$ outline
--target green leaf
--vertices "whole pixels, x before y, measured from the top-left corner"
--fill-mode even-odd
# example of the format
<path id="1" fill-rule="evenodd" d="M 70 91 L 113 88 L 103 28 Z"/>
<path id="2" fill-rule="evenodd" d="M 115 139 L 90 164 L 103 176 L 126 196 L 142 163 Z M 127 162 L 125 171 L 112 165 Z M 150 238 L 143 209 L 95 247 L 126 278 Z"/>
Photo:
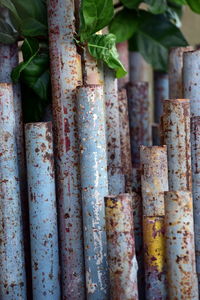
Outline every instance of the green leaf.
<path id="1" fill-rule="evenodd" d="M 7 8 L 10 12 L 12 12 L 14 16 L 20 25 L 21 21 L 21 18 L 20 18 L 16 9 L 14 5 L 11 0 L 0 0 L 0 6 Z"/>
<path id="2" fill-rule="evenodd" d="M 81 40 L 82 42 L 87 40 L 91 35 L 102 29 L 109 24 L 114 14 L 114 10 L 113 1 L 111 0 L 82 0 L 81 4 L 80 19 L 81 26 L 80 27 L 80 34 Z"/>
<path id="3" fill-rule="evenodd" d="M 144 1 L 138 0 L 121 0 L 121 1 L 124 5 L 126 7 L 130 9 L 134 9 L 138 8 L 139 4 Z"/>
<path id="4" fill-rule="evenodd" d="M 176 27 L 180 28 L 182 24 L 181 21 L 181 20 L 179 16 L 175 10 L 173 8 L 169 7 L 168 7 L 164 15 L 165 15 L 166 18 L 173 23 Z"/>
<path id="5" fill-rule="evenodd" d="M 137 30 L 138 22 L 138 18 L 137 13 L 133 10 L 123 9 L 116 13 L 115 17 L 114 17 L 109 26 L 109 31 L 114 34 L 115 34 L 116 38 L 116 42 L 122 42 L 129 39 L 135 32 Z"/>
<path id="6" fill-rule="evenodd" d="M 152 64 L 153 68 L 157 70 L 165 71 L 167 70 L 168 50 L 172 47 L 187 46 L 187 42 L 179 29 L 169 21 L 162 15 L 153 15 L 147 12 L 142 11 L 141 14 L 141 18 L 139 28 L 137 34 L 134 39 L 137 46 L 138 50 L 149 63 Z M 130 43 L 130 49 L 132 48 Z"/>
<path id="7" fill-rule="evenodd" d="M 35 19 L 30 17 L 25 19 L 24 20 L 21 27 L 21 31 L 24 36 L 30 37 L 43 36 L 47 36 L 48 34 L 48 30 L 47 26 L 46 26 L 39 21 Z"/>
<path id="8" fill-rule="evenodd" d="M 187 3 L 192 10 L 196 13 L 200 13 L 200 0 L 187 0 Z"/>
<path id="9" fill-rule="evenodd" d="M 187 1 L 185 0 L 171 0 L 168 2 L 173 3 L 180 5 L 187 5 Z"/>
<path id="10" fill-rule="evenodd" d="M 3 18 L 0 18 L 0 43 L 7 44 L 11 44 L 15 43 L 18 37 L 18 33 L 14 31 L 12 27 L 7 23 L 6 22 Z"/>
<path id="11" fill-rule="evenodd" d="M 167 8 L 167 1 L 165 0 L 144 0 L 145 3 L 149 5 L 149 9 L 151 13 L 156 14 L 161 14 L 165 12 Z"/>
<path id="12" fill-rule="evenodd" d="M 116 47 L 116 38 L 114 34 L 100 35 L 94 34 L 89 38 L 88 43 L 88 48 L 91 55 L 98 60 L 100 59 L 104 61 L 110 68 L 115 70 L 116 72 L 116 78 L 120 78 L 126 75 L 127 73 L 121 62 L 120 62 Z"/>
<path id="13" fill-rule="evenodd" d="M 26 61 L 30 59 L 39 49 L 39 43 L 37 39 L 31 38 L 25 38 L 21 48 L 23 56 L 24 61 Z"/>

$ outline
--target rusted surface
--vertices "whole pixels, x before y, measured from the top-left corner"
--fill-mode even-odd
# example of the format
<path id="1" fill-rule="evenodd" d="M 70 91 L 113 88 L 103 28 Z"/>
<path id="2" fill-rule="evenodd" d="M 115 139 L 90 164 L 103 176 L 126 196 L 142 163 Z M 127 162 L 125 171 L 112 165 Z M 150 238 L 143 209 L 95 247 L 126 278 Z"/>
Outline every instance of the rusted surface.
<path id="1" fill-rule="evenodd" d="M 117 81 L 114 71 L 107 67 L 105 67 L 104 70 L 105 71 L 104 76 L 104 93 L 105 101 L 106 123 L 106 129 L 107 151 L 108 175 L 108 184 L 109 194 L 119 194 L 124 192 L 125 186 L 124 181 L 124 177 L 122 174 L 121 153 L 120 134 L 120 126 L 119 109 L 118 94 Z"/>
<path id="2" fill-rule="evenodd" d="M 60 300 L 59 264 L 58 241 L 57 213 L 56 208 L 55 178 L 54 169 L 53 149 L 52 126 L 50 122 L 48 123 L 34 123 L 26 124 L 25 128 L 26 146 L 27 172 L 28 181 L 29 203 L 30 230 L 31 244 L 31 257 L 32 271 L 33 293 L 33 299 L 37 300 L 48 299 Z"/>
<path id="3" fill-rule="evenodd" d="M 105 300 L 109 299 L 108 279 L 107 252 L 106 245 L 105 216 L 105 211 L 104 198 L 108 193 L 107 162 L 106 147 L 105 116 L 103 86 L 85 86 L 77 88 L 77 101 L 80 154 L 81 172 L 81 182 L 82 200 L 83 214 L 84 236 L 85 263 L 86 275 L 87 299 L 92 300 Z"/>
<path id="4" fill-rule="evenodd" d="M 0 133 L 1 137 L 0 150 L 0 225 L 0 275 L 0 298 L 5 300 L 16 299 L 22 300 L 26 299 L 26 281 L 24 255 L 23 240 L 23 235 L 21 217 L 21 205 L 19 179 L 17 154 L 17 150 L 15 136 L 15 117 L 12 84 L 0 83 Z"/>
<path id="5" fill-rule="evenodd" d="M 152 142 L 151 139 L 150 115 L 149 111 L 148 92 L 148 82 L 132 82 L 127 85 L 128 104 L 129 110 L 129 119 L 130 129 L 131 145 L 132 163 L 133 167 L 138 167 L 140 163 L 139 153 L 139 149 L 140 145 L 150 146 Z"/>
<path id="6" fill-rule="evenodd" d="M 190 103 L 188 99 L 175 99 L 173 100 L 168 100 L 164 101 L 164 113 L 162 119 L 162 127 L 163 143 L 167 146 L 168 160 L 168 167 L 169 189 L 172 190 L 191 190 L 192 186 L 191 161 L 190 131 Z"/>
<path id="7" fill-rule="evenodd" d="M 79 158 L 78 151 L 76 118 L 75 89 L 79 82 L 76 46 L 74 40 L 74 10 L 73 1 L 57 0 L 48 0 L 48 11 L 49 33 L 50 49 L 51 71 L 54 131 L 57 184 L 57 190 L 59 213 L 59 229 L 61 254 L 62 288 L 63 299 L 84 299 L 85 291 L 83 248 L 81 207 L 79 173 Z"/>
<path id="8" fill-rule="evenodd" d="M 160 122 L 160 118 L 163 112 L 163 101 L 169 98 L 169 81 L 168 74 L 163 72 L 155 71 L 154 72 L 154 120 L 157 124 L 158 123 Z"/>
<path id="9" fill-rule="evenodd" d="M 139 52 L 135 51 L 129 51 L 129 72 L 130 82 L 132 82 L 146 80 L 146 74 L 148 66 L 147 62 L 145 61 L 143 57 Z"/>
<path id="10" fill-rule="evenodd" d="M 141 172 L 141 183 L 142 187 L 143 209 L 143 216 L 164 216 L 164 191 L 168 191 L 168 178 L 167 155 L 167 146 L 154 146 L 150 147 L 140 146 Z"/>
<path id="11" fill-rule="evenodd" d="M 127 194 L 123 194 L 116 196 L 109 196 L 105 198 L 106 214 L 106 229 L 108 245 L 108 259 L 110 275 L 111 293 L 111 299 L 116 300 L 134 300 L 138 299 L 137 280 L 137 263 L 135 253 L 135 246 L 133 234 L 133 216 L 132 199 L 131 195 Z"/>
<path id="12" fill-rule="evenodd" d="M 200 68 L 200 61 L 199 63 L 200 57 L 200 49 L 192 51 L 183 54 L 183 72 L 184 92 L 184 98 L 186 98 L 190 99 L 191 112 L 191 116 L 200 116 L 200 107 L 199 94 L 200 74 L 199 72 Z"/>
<path id="13" fill-rule="evenodd" d="M 127 98 L 126 89 L 120 89 L 118 93 L 119 113 L 119 120 L 120 136 L 121 152 L 121 156 L 122 172 L 125 176 L 125 191 L 129 193 L 132 189 L 132 172 L 131 155 L 130 134 L 129 122 L 128 109 L 128 105 Z"/>
<path id="14" fill-rule="evenodd" d="M 168 70 L 169 78 L 169 98 L 171 99 L 182 98 L 186 97 L 187 98 L 184 94 L 183 89 L 183 55 L 185 52 L 192 51 L 194 47 L 189 46 L 187 47 L 181 47 L 173 48 L 170 50 L 169 57 L 169 72 Z"/>
<path id="15" fill-rule="evenodd" d="M 147 217 L 143 216 L 143 229 L 144 251 L 145 273 L 145 287 L 146 299 L 151 300 L 162 300 L 166 299 L 166 285 L 165 262 L 165 251 L 164 228 L 164 216 L 152 217 Z"/>
<path id="16" fill-rule="evenodd" d="M 195 240 L 196 260 L 196 264 L 198 280 L 199 292 L 200 290 L 200 170 L 199 166 L 200 158 L 200 115 L 198 118 L 197 116 L 191 118 L 191 137 L 192 169 L 192 190 L 194 209 L 194 220 Z"/>
<path id="17" fill-rule="evenodd" d="M 118 42 L 116 46 L 118 51 L 120 61 L 121 61 L 128 73 L 129 69 L 129 56 L 128 45 L 128 41 L 124 41 L 124 42 L 119 43 Z M 125 87 L 129 80 L 129 74 L 128 74 L 122 78 L 118 79 L 118 86 L 120 89 Z"/>
<path id="18" fill-rule="evenodd" d="M 186 300 L 195 300 L 199 299 L 198 294 L 198 288 L 196 272 L 195 259 L 194 241 L 193 218 L 193 211 L 192 196 L 190 192 L 186 191 L 170 191 L 165 193 L 165 206 L 166 210 L 165 223 L 166 251 L 167 273 L 168 297 L 171 300 L 181 299 Z"/>

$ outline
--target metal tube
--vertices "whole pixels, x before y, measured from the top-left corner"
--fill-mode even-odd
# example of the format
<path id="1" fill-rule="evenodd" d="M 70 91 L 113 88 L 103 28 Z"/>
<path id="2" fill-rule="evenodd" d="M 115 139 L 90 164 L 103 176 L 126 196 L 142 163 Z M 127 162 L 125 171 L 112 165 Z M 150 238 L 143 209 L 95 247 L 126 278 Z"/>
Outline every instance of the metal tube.
<path id="1" fill-rule="evenodd" d="M 83 254 L 82 220 L 81 213 L 81 201 L 79 175 L 79 161 L 77 137 L 75 89 L 79 82 L 79 74 L 76 48 L 74 40 L 74 10 L 73 1 L 57 0 L 47 0 L 48 11 L 49 33 L 51 68 L 53 117 L 54 131 L 56 167 L 58 204 L 59 208 L 59 229 L 61 258 L 62 290 L 63 299 L 76 300 L 80 298 L 84 300 L 85 294 L 84 261 Z"/>
<path id="2" fill-rule="evenodd" d="M 149 112 L 148 93 L 148 82 L 132 82 L 127 85 L 128 104 L 129 110 L 130 133 L 131 141 L 131 145 L 132 163 L 133 167 L 138 167 L 140 163 L 139 153 L 139 149 L 140 145 L 144 145 L 148 146 L 151 145 L 151 137 L 150 116 Z"/>
<path id="3" fill-rule="evenodd" d="M 140 81 L 144 81 L 147 80 L 147 73 L 148 65 L 140 53 L 136 51 L 129 51 L 129 70 L 130 82 Z"/>
<path id="4" fill-rule="evenodd" d="M 16 144 L 15 133 L 15 119 L 12 84 L 0 83 L 0 131 L 1 135 L 0 152 L 0 231 L 0 270 L 1 268 L 0 277 L 0 298 L 6 300 L 17 299 L 22 300 L 26 299 L 26 279 L 24 258 L 23 237 L 21 217 L 21 205 L 19 179 L 18 168 Z"/>
<path id="5" fill-rule="evenodd" d="M 195 240 L 196 260 L 196 264 L 198 280 L 199 292 L 200 290 L 200 169 L 199 165 L 200 157 L 200 116 L 196 116 L 191 118 L 191 142 L 192 164 L 192 192 L 193 196 L 194 212 L 194 220 Z"/>
<path id="6" fill-rule="evenodd" d="M 143 204 L 143 215 L 146 216 L 156 217 L 157 216 L 164 216 L 165 212 L 164 211 L 164 191 L 168 191 L 168 179 L 167 156 L 167 146 L 154 146 L 150 147 L 140 146 L 141 172 L 141 181 Z"/>
<path id="7" fill-rule="evenodd" d="M 169 189 L 172 190 L 191 190 L 192 186 L 191 163 L 191 157 L 190 134 L 190 104 L 188 99 L 176 99 L 174 100 L 168 100 L 164 101 L 164 113 L 162 119 L 162 132 L 164 144 L 167 145 L 168 161 L 168 167 Z"/>
<path id="8" fill-rule="evenodd" d="M 94 85 L 92 84 L 103 85 L 104 83 L 104 78 L 103 65 L 101 61 L 98 61 L 93 58 L 89 53 L 87 49 L 85 49 L 84 48 L 82 57 L 83 65 L 83 81 L 85 85 Z"/>
<path id="9" fill-rule="evenodd" d="M 111 300 L 138 300 L 137 277 L 137 263 L 135 253 L 135 246 L 133 234 L 133 217 L 132 198 L 130 194 L 122 194 L 117 196 L 111 196 L 105 197 L 106 215 L 106 227 L 108 246 L 108 259 L 110 275 L 111 293 Z"/>
<path id="10" fill-rule="evenodd" d="M 166 211 L 165 222 L 166 255 L 167 269 L 167 273 L 168 295 L 169 299 L 198 300 L 198 288 L 196 272 L 195 261 L 194 239 L 193 222 L 193 211 L 192 196 L 189 191 L 170 191 L 165 193 L 165 207 Z"/>
<path id="11" fill-rule="evenodd" d="M 85 261 L 86 275 L 87 299 L 92 300 L 100 299 L 105 300 L 109 297 L 108 284 L 108 277 L 107 254 L 106 243 L 105 220 L 105 211 L 104 198 L 108 193 L 107 164 L 105 126 L 105 112 L 104 105 L 103 86 L 84 86 L 79 88 L 77 92 L 77 100 L 78 120 L 80 152 L 81 174 L 82 201 L 83 213 Z"/>
<path id="12" fill-rule="evenodd" d="M 128 41 L 124 41 L 124 42 L 119 43 L 118 42 L 116 46 L 118 51 L 120 61 L 121 61 L 127 71 L 129 70 L 129 58 L 128 45 Z M 128 73 L 125 77 L 118 79 L 118 86 L 120 89 L 125 87 L 129 80 L 129 75 Z"/>
<path id="13" fill-rule="evenodd" d="M 184 96 L 183 89 L 183 55 L 185 52 L 192 51 L 194 47 L 189 46 L 187 47 L 182 47 L 172 48 L 169 53 L 169 98 L 172 99 L 185 98 L 189 98 Z"/>
<path id="14" fill-rule="evenodd" d="M 50 122 L 48 123 L 34 123 L 26 124 L 25 128 L 26 146 L 27 170 L 28 181 L 29 203 L 30 232 L 31 240 L 31 254 L 32 272 L 33 294 L 33 300 L 43 299 L 54 300 L 60 300 L 59 267 L 58 238 L 56 203 L 54 166 L 53 153 L 52 130 L 52 126 Z"/>
<path id="15" fill-rule="evenodd" d="M 129 122 L 128 109 L 128 105 L 127 98 L 126 89 L 120 89 L 118 93 L 119 113 L 119 118 L 120 136 L 121 152 L 121 156 L 122 172 L 125 176 L 125 191 L 127 192 L 131 192 L 132 188 L 132 172 L 131 155 L 130 134 Z"/>
<path id="16" fill-rule="evenodd" d="M 156 300 L 160 299 L 165 300 L 166 298 L 166 286 L 165 263 L 165 250 L 164 227 L 164 216 L 156 216 L 151 217 L 147 216 L 143 216 L 143 230 L 144 252 L 145 274 L 145 291 L 146 299 L 151 300 Z"/>
<path id="17" fill-rule="evenodd" d="M 183 71 L 184 91 L 184 97 L 190 99 L 191 115 L 192 116 L 200 116 L 200 110 L 199 91 L 199 87 L 200 79 L 199 74 L 200 62 L 200 49 L 197 50 L 193 51 L 192 51 L 185 53 L 184 52 L 183 61 Z"/>
<path id="18" fill-rule="evenodd" d="M 105 67 L 104 84 L 105 109 L 106 113 L 106 128 L 107 150 L 108 176 L 108 186 L 109 194 L 118 194 L 123 193 L 125 189 L 124 176 L 122 175 L 121 152 L 120 136 L 119 111 L 118 92 L 117 85 L 117 81 L 114 71 L 107 67 Z"/>
<path id="19" fill-rule="evenodd" d="M 159 124 L 161 115 L 162 115 L 163 111 L 163 102 L 164 100 L 169 98 L 169 81 L 168 74 L 163 72 L 155 71 L 154 72 L 154 121 Z"/>
<path id="20" fill-rule="evenodd" d="M 151 127 L 152 131 L 152 142 L 153 146 L 160 146 L 161 144 L 161 129 L 159 124 L 155 123 L 153 123 Z"/>

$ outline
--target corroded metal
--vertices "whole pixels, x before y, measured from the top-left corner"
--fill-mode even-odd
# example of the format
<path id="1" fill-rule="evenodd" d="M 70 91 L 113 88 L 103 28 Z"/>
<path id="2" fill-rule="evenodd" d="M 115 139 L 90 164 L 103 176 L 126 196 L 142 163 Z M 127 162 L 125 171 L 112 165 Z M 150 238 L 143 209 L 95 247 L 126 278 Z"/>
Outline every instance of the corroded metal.
<path id="1" fill-rule="evenodd" d="M 185 53 L 184 52 L 183 61 L 183 72 L 184 92 L 184 98 L 186 98 L 190 99 L 191 112 L 191 116 L 200 116 L 200 107 L 199 94 L 200 76 L 199 72 L 200 66 L 200 49 L 192 51 Z"/>
<path id="2" fill-rule="evenodd" d="M 1 137 L 0 150 L 0 241 L 1 239 L 0 248 L 0 298 L 5 300 L 16 299 L 22 300 L 26 299 L 26 283 L 23 242 L 23 237 L 21 217 L 21 205 L 19 179 L 16 142 L 15 135 L 15 117 L 12 84 L 0 83 L 0 133 Z"/>
<path id="3" fill-rule="evenodd" d="M 75 89 L 79 82 L 79 74 L 77 60 L 77 54 L 74 39 L 74 10 L 73 1 L 57 0 L 47 0 L 48 10 L 49 34 L 51 70 L 54 131 L 57 184 L 57 190 L 59 213 L 59 229 L 61 256 L 62 290 L 63 299 L 84 299 L 85 291 L 83 247 L 81 209 L 79 174 L 79 166 L 77 136 L 76 118 Z"/>
<path id="4" fill-rule="evenodd" d="M 105 101 L 106 123 L 106 129 L 107 151 L 108 175 L 108 184 L 109 194 L 119 194 L 124 192 L 125 187 L 124 180 L 124 176 L 122 175 L 121 154 L 120 134 L 119 113 L 118 90 L 117 85 L 117 81 L 114 71 L 107 67 L 105 67 L 104 92 Z"/>
<path id="5" fill-rule="evenodd" d="M 81 183 L 84 232 L 84 241 L 86 277 L 87 299 L 92 300 L 106 300 L 108 297 L 108 274 L 106 240 L 105 223 L 105 211 L 104 198 L 108 193 L 107 163 L 106 148 L 105 117 L 103 86 L 86 86 L 78 88 L 77 95 L 77 101 L 80 154 L 81 172 Z"/>
<path id="6" fill-rule="evenodd" d="M 200 168 L 199 164 L 200 160 L 200 116 L 196 116 L 191 118 L 191 137 L 192 169 L 192 192 L 193 196 L 194 212 L 194 220 L 195 240 L 196 262 L 196 264 L 198 280 L 199 292 L 200 290 Z"/>
<path id="7" fill-rule="evenodd" d="M 169 76 L 169 97 L 170 99 L 183 98 L 185 97 L 183 91 L 183 55 L 185 52 L 192 51 L 194 47 L 188 46 L 190 47 L 181 47 L 173 48 L 170 50 L 169 57 L 169 68 L 168 72 Z"/>
<path id="8" fill-rule="evenodd" d="M 118 93 L 119 113 L 119 120 L 120 134 L 121 152 L 121 156 L 122 172 L 125 176 L 125 191 L 129 193 L 132 189 L 132 172 L 131 155 L 130 134 L 129 122 L 128 109 L 128 105 L 127 98 L 126 89 L 121 89 Z"/>
<path id="9" fill-rule="evenodd" d="M 154 146 L 150 147 L 140 146 L 141 172 L 141 181 L 143 204 L 143 216 L 164 216 L 164 191 L 168 191 L 168 179 L 167 156 L 167 146 Z"/>
<path id="10" fill-rule="evenodd" d="M 165 262 L 165 250 L 164 227 L 164 216 L 151 217 L 145 216 L 143 218 L 143 230 L 144 252 L 145 274 L 145 287 L 146 299 L 151 300 L 156 300 L 160 299 L 165 300 L 166 298 L 166 285 Z"/>
<path id="11" fill-rule="evenodd" d="M 163 111 L 163 102 L 164 100 L 169 98 L 169 81 L 168 74 L 163 72 L 155 71 L 154 72 L 154 121 L 159 124 L 161 115 L 162 115 Z"/>
<path id="12" fill-rule="evenodd" d="M 146 76 L 148 65 L 140 53 L 136 51 L 129 51 L 129 72 L 130 82 L 141 81 L 146 80 L 147 77 Z"/>
<path id="13" fill-rule="evenodd" d="M 34 123 L 26 124 L 25 128 L 26 146 L 27 173 L 28 179 L 29 205 L 30 230 L 31 244 L 32 281 L 33 285 L 33 299 L 37 300 L 48 299 L 60 300 L 59 267 L 58 237 L 56 203 L 55 182 L 53 152 L 52 129 L 51 122 L 47 123 Z"/>
<path id="14" fill-rule="evenodd" d="M 191 190 L 192 186 L 191 163 L 191 157 L 190 134 L 190 104 L 188 99 L 177 99 L 173 100 L 168 100 L 164 101 L 164 111 L 162 119 L 162 129 L 163 141 L 166 146 L 167 144 L 168 162 L 168 170 L 169 186 L 169 190 Z"/>
<path id="15" fill-rule="evenodd" d="M 85 85 L 90 85 L 95 84 L 100 85 L 104 83 L 104 75 L 102 62 L 100 61 L 95 60 L 89 53 L 87 49 L 85 49 L 84 48 L 82 57 L 83 65 L 83 81 Z"/>
<path id="16" fill-rule="evenodd" d="M 165 193 L 165 207 L 166 211 L 165 222 L 166 255 L 167 269 L 167 277 L 168 295 L 169 299 L 198 300 L 198 288 L 196 271 L 195 260 L 194 238 L 193 221 L 193 211 L 192 196 L 189 191 L 170 191 Z"/>
<path id="17" fill-rule="evenodd" d="M 133 234 L 133 217 L 132 198 L 130 194 L 122 194 L 117 196 L 111 196 L 105 197 L 106 215 L 106 228 L 108 247 L 108 259 L 110 275 L 111 293 L 111 299 L 116 300 L 138 300 L 137 279 L 137 263 L 135 253 L 135 244 Z"/>
<path id="18" fill-rule="evenodd" d="M 127 85 L 128 105 L 129 109 L 129 113 L 130 131 L 131 143 L 132 163 L 133 167 L 138 167 L 140 162 L 139 155 L 139 148 L 141 144 L 147 146 L 151 145 L 151 137 L 150 116 L 149 112 L 148 91 L 148 82 L 132 82 Z"/>
<path id="19" fill-rule="evenodd" d="M 116 46 L 118 51 L 120 61 L 121 61 L 128 73 L 129 67 L 129 58 L 128 45 L 128 41 L 124 41 L 124 42 L 119 43 L 118 42 Z M 118 86 L 120 89 L 125 87 L 129 80 L 129 74 L 128 74 L 122 78 L 118 79 Z"/>

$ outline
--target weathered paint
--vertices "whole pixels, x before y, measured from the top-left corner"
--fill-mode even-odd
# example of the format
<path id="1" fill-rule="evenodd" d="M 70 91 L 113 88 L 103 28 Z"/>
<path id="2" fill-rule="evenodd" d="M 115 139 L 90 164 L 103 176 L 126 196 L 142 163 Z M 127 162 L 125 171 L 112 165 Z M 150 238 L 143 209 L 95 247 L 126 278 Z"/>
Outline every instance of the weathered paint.
<path id="1" fill-rule="evenodd" d="M 83 209 L 84 242 L 85 258 L 86 279 L 87 295 L 87 299 L 92 300 L 105 300 L 109 297 L 108 292 L 108 277 L 107 254 L 106 242 L 105 221 L 105 211 L 104 198 L 108 193 L 107 163 L 106 148 L 105 119 L 104 99 L 102 86 L 92 85 L 94 86 L 86 86 L 78 88 L 77 93 L 78 126 L 79 130 L 79 146 L 80 152 L 81 174 L 82 205 Z"/>
<path id="2" fill-rule="evenodd" d="M 122 175 L 121 152 L 120 136 L 119 111 L 118 92 L 117 81 L 114 71 L 107 67 L 105 67 L 104 70 L 105 71 L 104 76 L 104 93 L 105 101 L 106 123 L 106 129 L 107 151 L 108 175 L 108 186 L 109 194 L 119 194 L 124 192 L 125 187 L 124 180 L 124 176 Z"/>
<path id="3" fill-rule="evenodd" d="M 193 196 L 194 212 L 194 220 L 195 240 L 196 262 L 196 264 L 198 280 L 199 292 L 200 290 L 200 170 L 199 166 L 200 158 L 200 116 L 196 116 L 191 118 L 191 137 L 192 169 L 192 192 Z"/>
<path id="4" fill-rule="evenodd" d="M 166 285 L 165 262 L 165 250 L 164 227 L 164 216 L 151 217 L 145 216 L 143 218 L 143 231 L 144 251 L 145 273 L 145 287 L 146 299 L 151 300 L 162 300 L 166 299 Z"/>
<path id="5" fill-rule="evenodd" d="M 194 47 L 188 46 L 190 47 L 182 47 L 172 48 L 169 53 L 169 68 L 168 72 L 169 76 L 169 99 L 186 98 L 188 98 L 184 96 L 183 87 L 183 56 L 185 52 L 192 51 Z"/>
<path id="6" fill-rule="evenodd" d="M 85 289 L 83 247 L 82 228 L 81 205 L 79 174 L 79 162 L 77 136 L 75 93 L 75 89 L 79 82 L 79 74 L 77 60 L 77 54 L 74 39 L 74 4 L 72 0 L 67 1 L 63 0 L 47 0 L 48 10 L 49 34 L 52 89 L 52 97 L 55 150 L 57 185 L 57 192 L 59 212 L 59 228 L 61 259 L 62 289 L 62 295 L 64 300 L 69 299 L 71 300 L 84 299 Z"/>
<path id="7" fill-rule="evenodd" d="M 159 124 L 161 115 L 162 115 L 163 111 L 163 102 L 164 100 L 169 98 L 169 81 L 168 74 L 163 72 L 155 71 L 154 72 L 154 121 Z"/>
<path id="8" fill-rule="evenodd" d="M 83 68 L 83 83 L 86 85 L 91 85 L 95 84 L 99 85 L 103 85 L 104 81 L 104 77 L 103 66 L 102 62 L 100 61 L 95 60 L 89 53 L 87 49 L 84 49 L 83 52 L 82 56 Z"/>
<path id="9" fill-rule="evenodd" d="M 185 53 L 184 52 L 183 61 L 183 72 L 184 92 L 184 98 L 186 98 L 190 99 L 191 115 L 192 116 L 200 116 L 200 101 L 199 96 L 200 76 L 199 72 L 200 64 L 200 49 L 197 49 L 199 50 L 192 51 Z"/>
<path id="10" fill-rule="evenodd" d="M 50 122 L 48 123 L 34 123 L 26 124 L 25 128 L 26 146 L 27 175 L 28 179 L 29 209 L 30 226 L 31 248 L 32 279 L 33 287 L 33 300 L 43 299 L 54 300 L 60 300 L 59 266 L 58 237 L 56 203 L 54 166 L 53 153 L 52 126 Z"/>
<path id="11" fill-rule="evenodd" d="M 169 190 L 183 190 L 181 189 L 191 190 L 192 186 L 191 161 L 190 131 L 190 103 L 188 99 L 175 99 L 173 100 L 168 100 L 164 101 L 164 111 L 162 119 L 162 129 L 163 143 L 167 145 L 168 161 L 168 168 Z"/>
<path id="12" fill-rule="evenodd" d="M 133 234 L 134 226 L 133 221 L 133 217 L 132 196 L 129 194 L 122 194 L 115 196 L 109 196 L 105 198 L 106 214 L 106 228 L 108 247 L 108 259 L 110 275 L 111 295 L 110 299 L 117 300 L 138 300 L 137 279 L 137 263 L 135 253 L 135 244 Z"/>
<path id="13" fill-rule="evenodd" d="M 196 271 L 195 260 L 194 238 L 193 219 L 193 211 L 192 196 L 189 191 L 170 191 L 165 193 L 165 207 L 166 211 L 165 222 L 166 255 L 167 269 L 167 278 L 168 296 L 170 300 L 182 299 L 185 300 L 195 300 L 199 299 L 198 294 L 198 288 Z"/>
<path id="14" fill-rule="evenodd" d="M 138 167 L 140 162 L 139 153 L 139 149 L 140 145 L 144 145 L 148 146 L 151 145 L 151 135 L 150 116 L 149 112 L 148 91 L 148 82 L 132 82 L 127 85 L 128 104 L 129 110 L 129 119 L 130 129 L 131 145 L 132 163 L 133 167 Z"/>
<path id="15" fill-rule="evenodd" d="M 21 205 L 19 179 L 16 142 L 15 135 L 15 119 L 13 95 L 12 84 L 0 83 L 0 131 L 1 135 L 0 152 L 0 231 L 0 271 L 0 298 L 6 300 L 13 300 L 17 299 L 22 300 L 26 300 L 26 281 L 24 255 L 22 226 L 21 213 Z"/>
<path id="16" fill-rule="evenodd" d="M 132 189 L 132 172 L 131 155 L 130 134 L 129 122 L 128 109 L 128 105 L 127 98 L 126 89 L 120 89 L 118 93 L 119 113 L 119 122 L 120 134 L 121 154 L 121 158 L 122 172 L 125 176 L 125 191 L 129 193 Z"/>
<path id="17" fill-rule="evenodd" d="M 128 73 L 129 67 L 129 58 L 128 45 L 128 41 L 124 41 L 124 42 L 119 43 L 118 42 L 116 46 L 118 51 L 120 61 L 121 61 Z M 118 79 L 118 86 L 120 89 L 125 87 L 129 80 L 129 74 L 128 74 L 122 78 Z"/>
<path id="18" fill-rule="evenodd" d="M 141 181 L 143 204 L 143 216 L 164 216 L 165 212 L 164 211 L 164 191 L 168 191 L 168 178 L 167 155 L 167 146 L 154 146 L 150 147 L 144 146 L 140 147 L 141 171 Z"/>
<path id="19" fill-rule="evenodd" d="M 146 80 L 146 76 L 148 65 L 141 54 L 139 52 L 135 51 L 129 51 L 129 72 L 130 82 L 141 81 Z"/>

